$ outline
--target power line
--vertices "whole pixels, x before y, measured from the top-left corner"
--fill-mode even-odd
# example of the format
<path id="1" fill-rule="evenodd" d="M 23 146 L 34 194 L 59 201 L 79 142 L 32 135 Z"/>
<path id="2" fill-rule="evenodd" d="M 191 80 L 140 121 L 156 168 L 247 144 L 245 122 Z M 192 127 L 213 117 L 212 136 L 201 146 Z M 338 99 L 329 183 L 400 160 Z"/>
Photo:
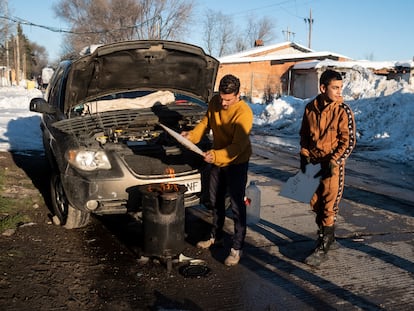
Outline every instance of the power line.
<path id="1" fill-rule="evenodd" d="M 106 30 L 84 31 L 80 32 L 58 28 L 38 24 L 16 17 L 12 17 L 4 16 L 0 15 L 0 18 L 13 22 L 34 27 L 45 29 L 49 31 L 61 33 L 75 34 L 77 35 L 96 34 L 109 33 L 137 28 L 141 27 L 146 24 L 154 20 L 161 24 L 161 16 L 158 15 L 143 22 L 139 24 L 128 26 L 123 27 L 115 29 Z"/>
<path id="2" fill-rule="evenodd" d="M 237 11 L 232 13 L 231 15 L 243 15 L 247 13 L 251 13 L 252 11 L 256 11 L 264 9 L 266 9 L 277 6 L 281 7 L 282 5 L 290 2 L 290 0 L 286 0 L 278 3 L 274 3 L 269 5 L 259 7 L 246 10 L 237 12 Z"/>

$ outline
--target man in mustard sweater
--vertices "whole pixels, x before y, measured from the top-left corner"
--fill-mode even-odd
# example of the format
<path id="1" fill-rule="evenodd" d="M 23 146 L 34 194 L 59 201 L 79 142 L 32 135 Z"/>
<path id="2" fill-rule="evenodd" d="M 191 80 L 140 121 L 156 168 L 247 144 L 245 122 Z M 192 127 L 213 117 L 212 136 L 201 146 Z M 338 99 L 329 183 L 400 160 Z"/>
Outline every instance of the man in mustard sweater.
<path id="1" fill-rule="evenodd" d="M 234 228 L 233 242 L 229 256 L 224 260 L 227 266 L 238 265 L 246 234 L 246 206 L 244 201 L 249 159 L 252 153 L 252 149 L 249 136 L 252 128 L 253 120 L 253 112 L 247 103 L 240 99 L 240 82 L 238 78 L 232 75 L 226 75 L 220 80 L 219 95 L 214 96 L 209 103 L 207 113 L 198 125 L 191 131 L 180 133 L 194 143 L 198 143 L 206 132 L 211 130 L 213 135 L 213 148 L 204 153 L 204 160 L 212 165 L 209 183 L 209 197 L 213 212 L 213 221 L 211 233 L 207 240 L 198 242 L 197 247 L 206 249 L 212 245 L 222 243 L 223 239 L 223 229 L 225 218 L 225 199 L 227 193 L 230 199 L 233 214 Z"/>

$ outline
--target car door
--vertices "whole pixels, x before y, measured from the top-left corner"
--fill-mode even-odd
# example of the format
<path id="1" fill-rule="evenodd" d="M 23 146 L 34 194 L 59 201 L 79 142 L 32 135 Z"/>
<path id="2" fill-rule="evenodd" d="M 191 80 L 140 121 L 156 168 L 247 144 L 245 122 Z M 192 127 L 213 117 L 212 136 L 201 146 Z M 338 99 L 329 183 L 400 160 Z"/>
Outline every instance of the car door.
<path id="1" fill-rule="evenodd" d="M 54 108 L 54 113 L 45 113 L 42 118 L 43 139 L 46 151 L 48 155 L 53 157 L 55 162 L 60 166 L 64 158 L 65 149 L 63 143 L 65 140 L 62 133 L 52 126 L 57 121 L 67 118 L 64 111 L 65 94 L 67 77 L 71 62 L 65 61 L 60 64 L 52 77 L 45 94 L 45 99 L 48 103 L 48 104 Z"/>

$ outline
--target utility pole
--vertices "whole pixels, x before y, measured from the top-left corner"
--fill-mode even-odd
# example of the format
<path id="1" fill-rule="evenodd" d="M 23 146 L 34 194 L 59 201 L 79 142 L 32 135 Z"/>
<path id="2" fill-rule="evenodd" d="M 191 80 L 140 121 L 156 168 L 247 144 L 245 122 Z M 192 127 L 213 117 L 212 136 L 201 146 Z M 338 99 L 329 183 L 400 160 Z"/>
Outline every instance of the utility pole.
<path id="1" fill-rule="evenodd" d="M 16 63 L 15 61 L 16 79 L 16 85 L 19 85 L 20 75 L 20 49 L 19 38 L 19 34 L 18 32 L 15 38 L 15 55 Z"/>
<path id="2" fill-rule="evenodd" d="M 11 85 L 12 80 L 11 75 L 10 63 L 9 46 L 9 25 L 8 21 L 6 21 L 3 26 L 4 32 L 6 55 L 6 67 L 7 77 L 6 77 L 8 85 Z M 8 1 L 6 0 L 7 1 L 3 1 L 3 8 L 7 17 L 9 16 Z"/>
<path id="3" fill-rule="evenodd" d="M 23 40 L 22 45 L 22 50 L 21 48 L 22 54 L 23 54 L 21 58 L 22 58 L 22 63 L 23 61 L 22 68 L 22 79 L 27 79 L 27 58 L 25 46 L 25 42 Z"/>
<path id="4" fill-rule="evenodd" d="M 314 21 L 312 17 L 312 13 L 310 8 L 310 14 L 309 18 L 305 18 L 304 21 L 309 24 L 308 39 L 308 47 L 310 50 L 311 46 L 311 41 L 312 29 L 312 25 Z"/>
<path id="5" fill-rule="evenodd" d="M 283 30 L 282 32 L 285 36 L 286 37 L 285 41 L 290 41 L 290 36 L 291 34 L 294 38 L 295 33 L 290 31 L 289 32 L 289 28 L 288 26 L 286 31 Z M 293 38 L 292 42 L 294 40 Z"/>
<path id="6" fill-rule="evenodd" d="M 6 65 L 8 71 L 10 69 L 9 50 L 9 40 L 8 36 L 6 36 L 6 40 L 5 44 L 6 50 Z"/>

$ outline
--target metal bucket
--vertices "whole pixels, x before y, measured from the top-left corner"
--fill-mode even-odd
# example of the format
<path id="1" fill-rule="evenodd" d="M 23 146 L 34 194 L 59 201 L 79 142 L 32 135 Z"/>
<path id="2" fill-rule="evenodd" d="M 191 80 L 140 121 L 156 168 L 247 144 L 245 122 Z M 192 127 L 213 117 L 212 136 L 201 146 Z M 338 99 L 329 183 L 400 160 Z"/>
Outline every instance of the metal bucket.
<path id="1" fill-rule="evenodd" d="M 162 190 L 161 184 L 153 184 L 140 186 L 139 189 L 142 194 L 143 228 L 144 236 L 144 252 L 146 256 L 171 257 L 178 255 L 184 249 L 185 229 L 185 219 L 184 194 L 187 190 L 186 186 L 182 185 L 172 185 L 175 189 L 171 191 Z"/>

